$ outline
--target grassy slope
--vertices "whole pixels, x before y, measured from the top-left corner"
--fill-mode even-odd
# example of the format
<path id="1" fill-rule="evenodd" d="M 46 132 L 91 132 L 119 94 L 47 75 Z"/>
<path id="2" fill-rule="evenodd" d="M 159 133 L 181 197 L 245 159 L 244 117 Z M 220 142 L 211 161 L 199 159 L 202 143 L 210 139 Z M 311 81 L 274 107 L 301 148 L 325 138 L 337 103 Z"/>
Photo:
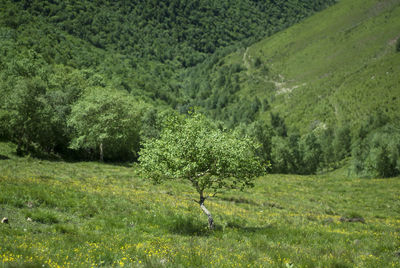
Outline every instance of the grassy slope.
<path id="1" fill-rule="evenodd" d="M 239 51 L 225 58 L 226 64 L 241 63 L 249 69 L 241 73 L 242 95 L 270 95 L 275 100 L 272 104 L 273 111 L 278 111 L 286 117 L 289 126 L 295 126 L 304 131 L 315 121 L 334 123 L 353 122 L 356 126 L 372 112 L 379 109 L 388 114 L 392 120 L 399 119 L 400 109 L 400 53 L 395 51 L 395 42 L 400 36 L 400 2 L 395 0 L 342 0 L 335 5 L 286 30 L 267 38 L 245 50 Z M 258 57 L 269 70 L 268 76 L 253 64 Z M 271 87 L 275 84 L 276 90 L 271 92 Z"/>
<path id="2" fill-rule="evenodd" d="M 155 186 L 137 176 L 135 168 L 86 162 L 82 163 L 51 162 L 25 158 L 17 158 L 12 153 L 12 145 L 0 143 L 0 189 L 0 217 L 9 217 L 10 225 L 0 224 L 0 267 L 31 266 L 35 267 L 44 264 L 50 267 L 66 266 L 75 267 L 87 267 L 91 265 L 140 266 L 230 267 L 234 266 L 287 267 L 292 263 L 296 267 L 400 267 L 399 257 L 400 245 L 400 203 L 398 195 L 400 180 L 396 178 L 381 180 L 348 178 L 340 176 L 317 176 L 271 175 L 257 179 L 255 188 L 239 193 L 231 192 L 210 200 L 206 204 L 215 217 L 218 229 L 211 233 L 206 230 L 206 217 L 191 199 L 198 197 L 188 185 L 178 182 Z M 339 221 L 341 216 L 365 218 L 366 223 L 348 223 Z"/>

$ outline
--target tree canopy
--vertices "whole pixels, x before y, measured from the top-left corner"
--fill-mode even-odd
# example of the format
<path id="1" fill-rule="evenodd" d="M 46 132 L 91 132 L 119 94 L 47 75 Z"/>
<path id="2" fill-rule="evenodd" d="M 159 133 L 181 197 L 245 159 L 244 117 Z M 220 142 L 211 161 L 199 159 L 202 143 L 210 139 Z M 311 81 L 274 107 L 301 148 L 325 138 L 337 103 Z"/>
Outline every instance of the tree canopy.
<path id="1" fill-rule="evenodd" d="M 188 181 L 198 192 L 200 198 L 198 202 L 209 218 L 209 227 L 213 229 L 213 221 L 211 215 L 204 207 L 204 202 L 208 194 L 215 194 L 224 190 L 252 186 L 255 176 L 261 175 L 265 169 L 254 153 L 257 146 L 250 138 L 240 138 L 234 133 L 223 131 L 217 128 L 202 114 L 194 113 L 185 118 L 174 116 L 167 119 L 158 139 L 151 139 L 145 142 L 139 153 L 139 161 L 147 176 L 157 182 L 173 179 L 182 179 Z"/>
<path id="2" fill-rule="evenodd" d="M 116 90 L 95 87 L 90 89 L 72 108 L 71 114 L 68 120 L 68 125 L 73 128 L 74 132 L 70 147 L 74 149 L 89 149 L 99 153 L 99 157 L 102 162 L 104 154 L 108 159 L 130 159 L 135 158 L 139 145 L 139 135 L 141 123 L 140 116 L 142 105 L 134 100 L 129 94 Z"/>

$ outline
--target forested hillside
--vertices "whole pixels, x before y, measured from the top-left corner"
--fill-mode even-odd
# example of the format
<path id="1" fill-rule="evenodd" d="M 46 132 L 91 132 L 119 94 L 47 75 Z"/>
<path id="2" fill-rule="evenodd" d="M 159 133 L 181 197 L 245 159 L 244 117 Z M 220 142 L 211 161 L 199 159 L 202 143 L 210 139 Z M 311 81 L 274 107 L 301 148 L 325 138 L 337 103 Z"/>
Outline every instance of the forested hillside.
<path id="1" fill-rule="evenodd" d="M 400 2 L 391 0 L 377 1 L 353 1 L 342 1 L 304 21 L 248 47 L 243 47 L 222 58 L 214 57 L 191 69 L 188 73 L 184 90 L 192 99 L 190 106 L 200 106 L 211 118 L 224 121 L 228 126 L 244 128 L 247 133 L 256 137 L 263 144 L 262 153 L 263 157 L 271 160 L 273 169 L 277 172 L 307 173 L 339 167 L 351 163 L 352 169 L 360 174 L 375 176 L 388 176 L 400 173 L 400 142 L 399 138 L 400 106 L 400 21 Z"/>
<path id="2" fill-rule="evenodd" d="M 17 1 L 5 0 L 0 7 L 0 90 L 0 136 L 18 143 L 18 153 L 34 152 L 69 155 L 73 157 L 95 157 L 100 144 L 105 145 L 105 157 L 112 158 L 116 155 L 135 157 L 138 145 L 125 147 L 128 152 L 107 152 L 107 148 L 114 148 L 117 143 L 137 144 L 138 136 L 151 137 L 157 133 L 155 122 L 158 112 L 170 107 L 179 108 L 189 102 L 181 91 L 183 80 L 181 76 L 187 67 L 196 65 L 217 51 L 249 44 L 264 36 L 278 31 L 333 3 L 333 0 L 321 1 L 224 1 L 62 1 Z M 128 120 L 128 118 L 141 118 L 126 124 L 137 134 L 119 134 L 121 126 L 108 127 L 110 120 Z M 87 117 L 96 112 L 85 129 L 79 128 L 76 118 Z M 79 107 L 84 107 L 93 104 L 93 110 L 79 111 Z M 130 111 L 121 112 L 118 106 L 131 107 Z M 106 93 L 98 95 L 96 91 Z"/>
<path id="3" fill-rule="evenodd" d="M 81 159 L 101 159 L 117 161 L 135 160 L 144 139 L 157 138 L 165 120 L 173 113 L 187 114 L 193 107 L 211 117 L 219 128 L 235 130 L 238 135 L 251 137 L 261 145 L 257 153 L 271 172 L 308 174 L 352 164 L 352 170 L 368 176 L 394 176 L 400 173 L 400 132 L 398 125 L 400 110 L 399 67 L 400 47 L 399 2 L 394 0 L 342 1 L 334 5 L 335 0 L 254 1 L 250 0 L 196 1 L 17 1 L 5 0 L 0 9 L 0 138 L 17 143 L 17 153 L 46 157 Z"/>
<path id="4" fill-rule="evenodd" d="M 350 122 L 358 126 L 371 112 L 379 110 L 393 121 L 399 113 L 400 101 L 399 54 L 396 44 L 400 37 L 399 26 L 400 2 L 389 0 L 371 1 L 342 1 L 334 6 L 315 15 L 303 22 L 248 47 L 243 47 L 221 59 L 216 63 L 200 66 L 193 70 L 190 77 L 194 81 L 184 89 L 195 97 L 195 103 L 215 112 L 215 117 L 236 123 L 241 120 L 234 114 L 238 107 L 225 107 L 253 100 L 255 96 L 263 103 L 271 102 L 272 111 L 280 113 L 291 127 L 297 127 L 303 132 L 318 123 L 337 123 Z M 202 86 L 203 81 L 209 81 L 211 86 Z"/>
<path id="5" fill-rule="evenodd" d="M 180 103 L 179 85 L 178 80 L 181 71 L 200 62 L 220 48 L 231 46 L 241 46 L 241 42 L 248 44 L 265 36 L 285 28 L 334 2 L 333 0 L 317 1 L 247 1 L 238 0 L 212 1 L 208 0 L 186 1 L 179 0 L 173 1 L 7 1 L 1 6 L 1 31 L 2 39 L 11 43 L 2 45 L 3 49 L 10 50 L 4 56 L 15 57 L 27 50 L 37 53 L 39 58 L 43 58 L 47 65 L 61 64 L 78 69 L 88 69 L 103 76 L 112 86 L 132 92 L 136 95 L 145 95 L 155 100 L 161 100 L 174 107 Z"/>

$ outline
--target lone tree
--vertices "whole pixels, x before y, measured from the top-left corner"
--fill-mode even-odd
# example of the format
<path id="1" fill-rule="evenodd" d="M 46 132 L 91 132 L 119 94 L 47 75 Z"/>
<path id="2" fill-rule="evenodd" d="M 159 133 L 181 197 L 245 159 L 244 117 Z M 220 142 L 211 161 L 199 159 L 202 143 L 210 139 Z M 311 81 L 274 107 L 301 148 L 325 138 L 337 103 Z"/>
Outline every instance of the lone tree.
<path id="1" fill-rule="evenodd" d="M 214 221 L 211 214 L 204 204 L 207 198 L 225 189 L 242 189 L 248 186 L 253 186 L 254 177 L 262 174 L 264 169 L 260 161 L 255 155 L 256 144 L 248 138 L 238 138 L 234 133 L 230 133 L 219 130 L 201 114 L 194 113 L 185 118 L 174 116 L 167 119 L 158 139 L 151 139 L 144 143 L 139 155 L 139 159 L 141 166 L 148 176 L 157 183 L 171 179 L 183 179 L 189 181 L 199 194 L 199 200 L 196 201 L 207 216 L 209 229 L 214 229 Z"/>

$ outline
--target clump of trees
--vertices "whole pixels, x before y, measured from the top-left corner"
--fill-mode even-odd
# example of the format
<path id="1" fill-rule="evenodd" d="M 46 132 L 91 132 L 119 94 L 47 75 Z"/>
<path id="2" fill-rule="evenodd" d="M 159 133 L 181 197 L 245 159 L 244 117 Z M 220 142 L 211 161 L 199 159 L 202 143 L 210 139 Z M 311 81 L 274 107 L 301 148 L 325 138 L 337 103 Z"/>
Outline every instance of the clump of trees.
<path id="1" fill-rule="evenodd" d="M 139 161 L 146 175 L 157 183 L 167 180 L 180 179 L 188 181 L 194 188 L 199 195 L 198 203 L 203 211 L 207 215 L 209 228 L 214 229 L 214 219 L 204 204 L 207 198 L 224 190 L 252 186 L 254 177 L 262 174 L 265 170 L 260 160 L 254 153 L 257 146 L 250 138 L 239 138 L 235 133 L 220 130 L 202 114 L 194 113 L 187 117 L 171 116 L 164 121 L 164 126 L 159 137 L 147 140 L 140 151 Z"/>
<path id="2" fill-rule="evenodd" d="M 354 147 L 353 152 L 356 172 L 365 176 L 376 177 L 389 177 L 398 176 L 400 173 L 400 130 L 397 126 L 391 125 L 386 125 L 386 126 L 372 133 L 362 140 L 358 141 Z"/>
<path id="3" fill-rule="evenodd" d="M 270 172 L 277 173 L 314 174 L 318 172 L 331 170 L 342 166 L 347 163 L 351 163 L 351 168 L 357 175 L 367 177 L 391 177 L 400 175 L 400 128 L 389 121 L 380 111 L 366 119 L 360 128 L 352 133 L 348 124 L 331 125 L 319 124 L 307 133 L 300 135 L 296 130 L 287 130 L 284 119 L 277 114 L 271 114 L 271 121 L 258 120 L 248 125 L 240 125 L 238 128 L 243 135 L 249 135 L 263 145 L 255 151 L 265 163 L 271 163 Z"/>
<path id="4" fill-rule="evenodd" d="M 396 125 L 389 123 L 387 118 L 382 113 L 378 113 L 370 116 L 360 128 L 357 134 L 357 139 L 353 146 L 352 154 L 354 170 L 361 175 L 371 177 L 390 177 L 400 175 L 400 128 Z"/>
<path id="5" fill-rule="evenodd" d="M 289 130 L 286 125 L 284 118 L 276 113 L 270 113 L 270 120 L 257 120 L 252 123 L 247 125 L 241 123 L 237 128 L 242 135 L 248 135 L 252 137 L 262 145 L 256 152 L 263 161 L 272 164 L 268 171 L 276 173 L 314 174 L 319 171 L 332 169 L 340 166 L 342 161 L 351 155 L 351 150 L 352 138 L 350 128 L 345 124 L 337 126 L 334 128 L 323 125 L 315 127 L 310 131 L 301 135 L 295 130 Z"/>
<path id="6" fill-rule="evenodd" d="M 72 139 L 70 144 L 70 148 L 75 149 L 85 149 L 94 152 L 98 152 L 99 160 L 103 161 L 105 155 L 108 159 L 119 160 L 131 160 L 136 158 L 136 154 L 139 149 L 139 145 L 140 139 L 139 134 L 141 126 L 141 115 L 144 105 L 138 102 L 130 95 L 127 92 L 97 87 L 88 89 L 85 93 L 73 106 L 71 112 L 66 124 L 72 128 Z"/>
<path id="7" fill-rule="evenodd" d="M 2 139 L 13 141 L 17 146 L 17 155 L 32 154 L 43 157 L 67 157 L 93 159 L 94 155 L 98 155 L 97 159 L 103 159 L 103 154 L 106 159 L 120 161 L 136 159 L 136 154 L 139 149 L 139 134 L 142 123 L 142 113 L 149 107 L 126 91 L 114 89 L 105 82 L 103 77 L 88 70 L 84 72 L 62 65 L 48 66 L 42 56 L 29 49 L 25 55 L 20 55 L 12 61 L 4 63 L 1 75 L 3 83 L 0 93 L 0 135 Z"/>
<path id="8" fill-rule="evenodd" d="M 56 151 L 60 152 L 67 148 L 69 140 L 69 130 L 66 124 L 66 119 L 70 112 L 71 105 L 78 99 L 80 94 L 88 85 L 81 73 L 75 71 L 71 68 L 60 66 L 49 68 L 42 57 L 33 51 L 28 51 L 28 55 L 22 55 L 14 59 L 14 61 L 7 64 L 4 72 L 2 88 L 0 92 L 0 108 L 2 116 L 0 118 L 3 129 L 3 135 L 18 145 L 17 150 L 18 154 L 22 155 L 31 152 L 40 152 L 51 153 Z"/>

